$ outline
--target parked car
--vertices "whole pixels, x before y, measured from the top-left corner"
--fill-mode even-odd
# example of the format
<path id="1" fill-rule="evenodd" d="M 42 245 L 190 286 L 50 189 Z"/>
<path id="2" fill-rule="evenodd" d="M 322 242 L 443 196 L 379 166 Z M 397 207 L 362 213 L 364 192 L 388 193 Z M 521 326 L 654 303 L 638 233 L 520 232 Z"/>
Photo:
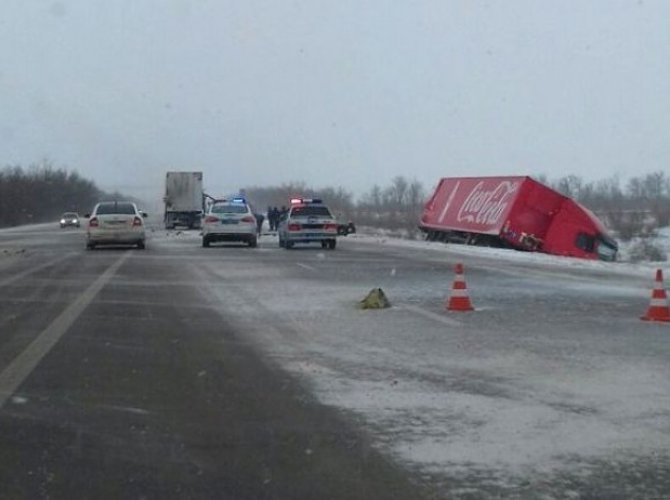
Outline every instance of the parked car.
<path id="1" fill-rule="evenodd" d="M 89 217 L 86 234 L 87 241 L 86 245 L 88 249 L 93 249 L 99 245 L 134 245 L 140 249 L 144 249 L 146 240 L 145 227 L 143 219 L 147 214 L 139 211 L 134 203 L 123 201 L 99 202 Z"/>
<path id="2" fill-rule="evenodd" d="M 231 241 L 245 242 L 251 247 L 257 247 L 257 221 L 251 208 L 244 198 L 239 198 L 217 200 L 210 204 L 202 224 L 202 247 L 209 247 L 212 242 Z"/>
<path id="3" fill-rule="evenodd" d="M 355 224 L 352 222 L 354 221 L 350 221 L 346 223 L 339 222 L 338 225 L 338 234 L 344 236 L 348 236 L 346 235 L 351 234 L 356 233 L 356 229 Z"/>
<path id="4" fill-rule="evenodd" d="M 60 228 L 70 227 L 74 226 L 75 227 L 80 227 L 80 218 L 78 214 L 74 212 L 66 212 L 61 216 L 60 223 Z"/>
<path id="5" fill-rule="evenodd" d="M 302 198 L 293 198 L 287 215 L 280 219 L 278 228 L 279 246 L 290 250 L 297 243 L 320 243 L 322 248 L 335 249 L 338 232 L 338 223 L 327 206 L 320 199 Z"/>

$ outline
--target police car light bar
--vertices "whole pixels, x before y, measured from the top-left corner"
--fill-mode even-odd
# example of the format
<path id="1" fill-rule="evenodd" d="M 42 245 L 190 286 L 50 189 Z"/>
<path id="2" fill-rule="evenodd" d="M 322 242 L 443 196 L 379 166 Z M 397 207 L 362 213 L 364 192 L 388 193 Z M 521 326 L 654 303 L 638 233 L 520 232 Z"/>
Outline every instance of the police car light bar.
<path id="1" fill-rule="evenodd" d="M 316 203 L 321 203 L 322 201 L 321 199 L 313 198 L 291 198 L 290 203 L 293 204 L 291 205 L 305 203 L 303 204 Z"/>
<path id="2" fill-rule="evenodd" d="M 232 201 L 234 203 L 244 203 L 246 202 L 244 198 L 240 197 L 235 197 L 237 198 L 233 198 Z"/>

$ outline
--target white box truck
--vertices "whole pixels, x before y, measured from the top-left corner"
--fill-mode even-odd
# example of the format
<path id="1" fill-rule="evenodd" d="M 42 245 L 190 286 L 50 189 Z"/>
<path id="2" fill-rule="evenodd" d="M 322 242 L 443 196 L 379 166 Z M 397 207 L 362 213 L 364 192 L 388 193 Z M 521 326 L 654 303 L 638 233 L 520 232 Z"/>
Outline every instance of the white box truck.
<path id="1" fill-rule="evenodd" d="M 164 221 L 166 229 L 174 229 L 177 225 L 181 226 L 185 226 L 191 229 L 201 227 L 201 217 L 204 209 L 203 186 L 203 176 L 202 172 L 184 172 L 172 171 L 166 173 L 165 195 L 163 200 L 165 204 Z"/>

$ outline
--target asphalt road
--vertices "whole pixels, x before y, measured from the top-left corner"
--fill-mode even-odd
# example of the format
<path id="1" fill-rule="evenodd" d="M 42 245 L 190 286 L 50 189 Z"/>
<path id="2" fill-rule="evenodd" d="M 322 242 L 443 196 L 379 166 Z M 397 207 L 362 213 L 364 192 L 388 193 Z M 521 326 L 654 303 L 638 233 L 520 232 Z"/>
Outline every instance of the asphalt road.
<path id="1" fill-rule="evenodd" d="M 202 249 L 196 232 L 151 232 L 146 250 L 110 249 L 84 250 L 83 232 L 48 225 L 0 231 L 0 484 L 3 498 L 592 498 L 670 498 L 670 377 L 667 327 L 638 321 L 647 306 L 651 276 L 632 276 L 618 270 L 561 266 L 408 248 L 344 237 L 335 251 L 313 248 L 279 249 L 274 238 L 262 237 L 256 250 L 235 244 Z M 459 316 L 443 312 L 455 261 L 464 261 L 476 313 Z M 370 314 L 355 310 L 357 302 L 372 287 L 382 286 L 395 307 Z"/>
<path id="2" fill-rule="evenodd" d="M 410 476 L 371 447 L 365 434 L 335 410 L 324 407 L 288 375 L 260 356 L 206 297 L 207 278 L 194 272 L 194 268 L 231 258 L 249 267 L 258 256 L 245 247 L 203 250 L 194 239 L 173 244 L 165 234 L 149 239 L 147 250 L 107 249 L 84 251 L 83 232 L 46 225 L 0 232 L 0 498 L 234 498 L 238 499 L 389 498 L 420 498 L 428 494 Z"/>

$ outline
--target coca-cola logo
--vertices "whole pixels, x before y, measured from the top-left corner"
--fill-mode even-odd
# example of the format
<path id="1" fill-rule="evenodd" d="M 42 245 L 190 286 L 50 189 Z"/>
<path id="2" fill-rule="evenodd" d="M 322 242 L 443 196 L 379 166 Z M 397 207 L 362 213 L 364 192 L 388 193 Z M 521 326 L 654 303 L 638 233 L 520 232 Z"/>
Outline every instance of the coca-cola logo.
<path id="1" fill-rule="evenodd" d="M 492 225 L 497 224 L 507 207 L 510 196 L 518 190 L 519 182 L 502 181 L 498 186 L 491 190 L 485 190 L 483 186 L 485 182 L 481 181 L 476 185 L 466 199 L 458 212 L 457 219 L 460 222 L 464 221 L 487 225 Z"/>

